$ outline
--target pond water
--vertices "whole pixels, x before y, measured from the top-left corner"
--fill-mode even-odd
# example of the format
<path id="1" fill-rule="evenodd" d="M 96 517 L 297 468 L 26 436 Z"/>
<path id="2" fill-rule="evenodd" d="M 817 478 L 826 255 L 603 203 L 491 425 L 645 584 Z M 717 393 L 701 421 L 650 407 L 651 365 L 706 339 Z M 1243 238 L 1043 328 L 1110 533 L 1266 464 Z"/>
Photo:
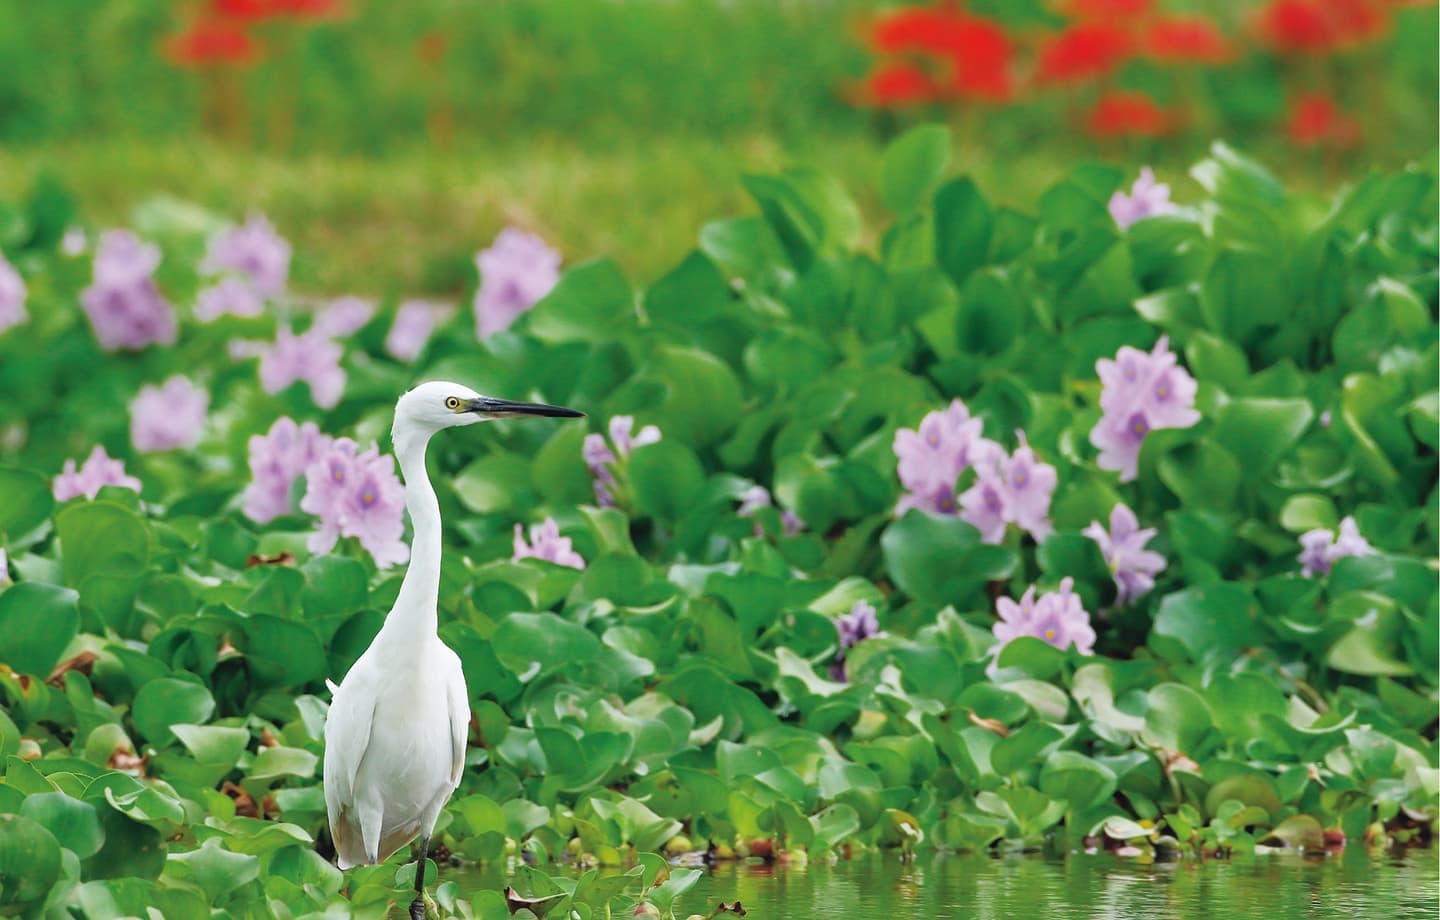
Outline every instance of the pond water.
<path id="1" fill-rule="evenodd" d="M 1237 856 L 1229 860 L 1163 862 L 1149 865 L 1104 854 L 983 856 L 935 854 L 905 865 L 892 855 L 835 864 L 793 867 L 724 863 L 709 873 L 678 904 L 677 916 L 709 912 L 717 901 L 741 900 L 749 918 L 794 918 L 798 920 L 897 918 L 1004 920 L 1011 918 L 1120 918 L 1138 920 L 1169 918 L 1343 918 L 1347 920 L 1435 918 L 1440 911 L 1440 856 L 1434 848 L 1376 855 L 1354 847 L 1340 854 L 1316 859 L 1282 855 Z M 458 881 L 463 893 L 497 882 L 480 874 L 452 870 L 444 876 Z"/>

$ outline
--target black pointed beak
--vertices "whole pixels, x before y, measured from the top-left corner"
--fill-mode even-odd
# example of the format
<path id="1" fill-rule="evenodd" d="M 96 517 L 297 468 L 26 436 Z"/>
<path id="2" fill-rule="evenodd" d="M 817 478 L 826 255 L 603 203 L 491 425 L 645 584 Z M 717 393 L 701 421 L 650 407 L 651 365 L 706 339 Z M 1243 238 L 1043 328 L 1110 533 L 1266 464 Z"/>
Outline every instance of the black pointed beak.
<path id="1" fill-rule="evenodd" d="M 465 411 L 496 419 L 526 416 L 560 418 L 575 418 L 584 417 L 584 413 L 571 409 L 545 404 L 513 401 L 489 397 L 479 397 L 468 401 Z"/>

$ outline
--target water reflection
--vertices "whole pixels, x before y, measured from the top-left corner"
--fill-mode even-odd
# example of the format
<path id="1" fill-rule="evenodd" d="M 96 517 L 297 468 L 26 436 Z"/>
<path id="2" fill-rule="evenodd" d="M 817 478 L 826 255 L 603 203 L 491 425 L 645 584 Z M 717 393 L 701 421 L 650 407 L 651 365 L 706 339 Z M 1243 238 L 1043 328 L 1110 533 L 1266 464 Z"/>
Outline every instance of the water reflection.
<path id="1" fill-rule="evenodd" d="M 721 863 L 682 901 L 678 914 L 706 913 L 718 901 L 741 900 L 752 918 L 901 918 L 1003 920 L 1019 917 L 1068 918 L 1175 918 L 1196 917 L 1323 918 L 1407 920 L 1414 918 L 1434 919 L 1440 911 L 1440 859 L 1434 849 L 1382 856 L 1352 848 L 1341 855 L 1318 859 L 1271 855 L 1201 863 L 1190 860 L 1146 865 L 1105 854 L 1003 855 L 932 855 L 907 864 L 890 855 L 839 863 L 790 867 L 743 863 Z M 485 870 L 451 870 L 446 876 L 459 882 L 463 898 L 476 890 L 502 888 L 504 875 L 497 867 Z"/>

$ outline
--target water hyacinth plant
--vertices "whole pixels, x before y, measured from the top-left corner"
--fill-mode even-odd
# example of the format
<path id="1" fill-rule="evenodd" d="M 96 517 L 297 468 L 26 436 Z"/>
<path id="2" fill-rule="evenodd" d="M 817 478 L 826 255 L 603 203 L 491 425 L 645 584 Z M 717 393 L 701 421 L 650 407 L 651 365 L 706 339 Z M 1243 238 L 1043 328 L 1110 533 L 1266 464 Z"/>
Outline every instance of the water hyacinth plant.
<path id="1" fill-rule="evenodd" d="M 315 326 L 298 287 L 307 259 L 257 316 L 194 316 L 213 222 L 148 213 L 145 240 L 128 240 L 128 289 L 158 280 L 174 309 L 174 348 L 147 331 L 137 353 L 111 354 L 89 318 L 86 263 L 59 252 L 59 230 L 5 254 L 25 272 L 31 319 L 0 334 L 0 534 L 10 584 L 0 586 L 0 818 L 25 859 L 22 883 L 0 889 L 0 910 L 183 916 L 380 913 L 411 898 L 410 853 L 341 872 L 331 861 L 320 776 L 329 692 L 380 629 L 398 591 L 409 533 L 387 431 L 396 394 L 418 380 L 472 375 L 476 386 L 584 410 L 600 430 L 492 424 L 433 446 L 428 464 L 443 518 L 438 629 L 465 669 L 458 788 L 436 823 L 437 914 L 600 916 L 639 904 L 685 917 L 707 860 L 804 861 L 1054 848 L 1070 860 L 1209 859 L 1410 846 L 1433 835 L 1437 812 L 1437 430 L 1436 178 L 1432 164 L 1369 177 L 1325 200 L 1289 190 L 1262 165 L 1221 144 L 1172 188 L 1179 210 L 1120 229 L 1109 205 L 1134 169 L 1076 163 L 1031 211 L 997 204 L 973 180 L 946 176 L 951 137 L 933 125 L 903 136 L 880 165 L 884 223 L 873 231 L 843 185 L 806 170 L 747 179 L 755 208 L 709 225 L 674 269 L 640 287 L 608 258 L 579 263 L 481 344 L 469 322 L 413 311 L 394 346 L 395 300 Z M 140 439 L 120 406 L 180 374 L 210 399 L 189 421 L 159 399 Z M 273 362 L 260 376 L 226 358 L 235 344 Z"/>
<path id="2" fill-rule="evenodd" d="M 506 228 L 500 232 L 491 246 L 477 254 L 475 258 L 481 281 L 473 303 L 477 337 L 483 340 L 497 332 L 508 328 L 517 317 L 528 310 L 554 287 L 559 278 L 560 256 L 539 237 L 514 228 Z"/>
<path id="3" fill-rule="evenodd" d="M 141 491 L 142 485 L 139 479 L 126 473 L 123 460 L 110 457 L 102 445 L 96 445 L 79 468 L 73 459 L 66 460 L 61 473 L 54 478 L 52 489 L 56 502 L 64 502 L 81 496 L 94 500 L 102 488 L 109 486 L 121 487 L 137 492 Z"/>
<path id="4" fill-rule="evenodd" d="M 160 386 L 145 385 L 130 404 L 130 440 L 137 451 L 145 452 L 194 447 L 201 437 L 209 404 L 209 393 L 181 375 L 173 375 Z"/>
<path id="5" fill-rule="evenodd" d="M 515 524 L 512 560 L 517 561 L 528 558 L 534 558 L 576 569 L 585 569 L 585 561 L 573 548 L 573 543 L 570 538 L 561 536 L 556 521 L 551 517 L 541 523 L 530 528 L 530 541 L 525 540 L 522 525 Z"/>
<path id="6" fill-rule="evenodd" d="M 106 351 L 137 350 L 153 344 L 170 345 L 176 341 L 178 330 L 175 308 L 161 293 L 152 277 L 162 258 L 159 246 L 145 242 L 129 230 L 109 230 L 102 234 L 97 245 L 93 263 L 93 282 L 79 296 L 100 345 Z"/>
<path id="7" fill-rule="evenodd" d="M 298 480 L 329 451 L 333 439 L 321 433 L 314 422 L 297 423 L 289 417 L 282 417 L 274 422 L 266 434 L 250 436 L 248 443 L 248 462 L 251 478 L 243 493 L 244 514 L 257 524 L 266 524 L 277 517 L 293 512 L 291 498 Z"/>
<path id="8" fill-rule="evenodd" d="M 586 435 L 583 446 L 583 459 L 593 478 L 593 486 L 597 503 L 603 507 L 613 507 L 624 494 L 623 473 L 634 448 L 656 443 L 661 440 L 660 430 L 654 425 L 645 425 L 637 432 L 633 432 L 635 422 L 632 416 L 615 416 L 610 421 L 607 436 L 596 433 Z"/>
<path id="9" fill-rule="evenodd" d="M 306 490 L 300 502 L 301 510 L 318 517 L 320 526 L 307 543 L 311 553 L 322 554 L 330 552 L 339 537 L 356 537 L 380 568 L 405 562 L 410 552 L 402 539 L 404 531 L 404 489 L 395 472 L 393 456 L 381 454 L 376 445 L 361 453 L 353 440 L 341 437 L 331 442 L 323 453 L 306 467 Z"/>

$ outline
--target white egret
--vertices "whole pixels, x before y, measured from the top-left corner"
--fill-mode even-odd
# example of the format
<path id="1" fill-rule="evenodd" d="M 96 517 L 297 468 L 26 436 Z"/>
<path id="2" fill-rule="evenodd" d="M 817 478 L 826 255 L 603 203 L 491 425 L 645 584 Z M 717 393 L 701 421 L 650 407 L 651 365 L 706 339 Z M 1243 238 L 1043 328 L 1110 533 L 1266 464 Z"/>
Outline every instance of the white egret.
<path id="1" fill-rule="evenodd" d="M 487 420 L 525 416 L 580 417 L 583 413 L 559 407 L 489 398 L 453 382 L 426 382 L 403 394 L 396 405 L 391 435 L 405 486 L 405 503 L 414 529 L 411 556 L 398 596 L 381 630 L 338 685 L 331 684 L 332 700 L 325 727 L 324 786 L 330 828 L 341 869 L 381 862 L 419 835 L 421 846 L 410 913 L 415 920 L 423 918 L 424 871 L 431 834 L 440 811 L 459 783 L 464 765 L 470 710 L 459 657 L 437 636 L 437 612 L 442 540 L 439 506 L 425 467 L 426 444 L 437 431 Z"/>

